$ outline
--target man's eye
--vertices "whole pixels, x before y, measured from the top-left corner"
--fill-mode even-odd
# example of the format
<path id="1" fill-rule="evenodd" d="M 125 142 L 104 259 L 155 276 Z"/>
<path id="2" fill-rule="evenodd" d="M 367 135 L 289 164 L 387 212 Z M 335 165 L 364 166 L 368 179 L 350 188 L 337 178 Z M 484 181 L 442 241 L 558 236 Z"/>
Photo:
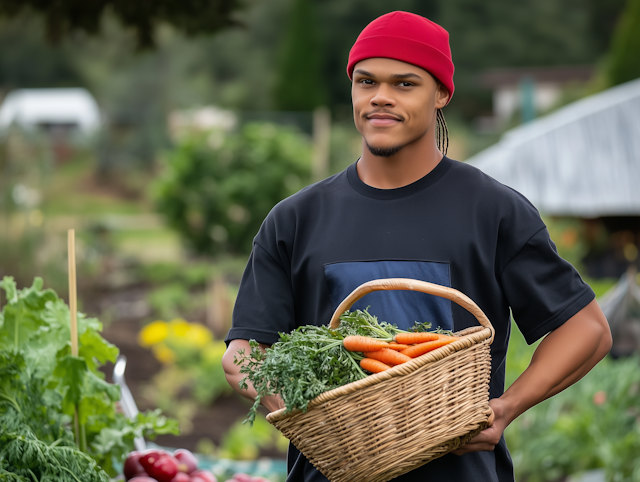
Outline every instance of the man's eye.
<path id="1" fill-rule="evenodd" d="M 363 79 L 359 82 L 366 85 L 373 85 L 374 82 L 370 79 Z"/>
<path id="2" fill-rule="evenodd" d="M 414 85 L 410 82 L 401 82 L 398 84 L 402 87 L 410 87 Z"/>

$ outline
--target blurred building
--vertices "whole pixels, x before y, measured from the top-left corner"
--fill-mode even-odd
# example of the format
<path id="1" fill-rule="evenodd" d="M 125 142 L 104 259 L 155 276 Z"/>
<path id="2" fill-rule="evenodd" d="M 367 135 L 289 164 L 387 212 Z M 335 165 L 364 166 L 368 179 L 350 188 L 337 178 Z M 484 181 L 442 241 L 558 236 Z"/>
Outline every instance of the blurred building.
<path id="1" fill-rule="evenodd" d="M 638 251 L 640 246 L 640 78 L 575 102 L 546 116 L 508 131 L 498 143 L 474 156 L 467 161 L 501 182 L 521 192 L 545 215 L 583 219 L 589 251 L 584 261 L 588 274 L 595 277 L 616 277 L 624 273 L 630 264 L 639 265 Z"/>
<path id="2" fill-rule="evenodd" d="M 13 125 L 32 133 L 44 133 L 49 139 L 53 157 L 59 162 L 71 157 L 74 151 L 74 143 L 80 138 L 85 138 L 97 131 L 100 126 L 101 120 L 100 110 L 95 100 L 88 91 L 82 88 L 52 88 L 48 89 L 22 89 L 11 91 L 5 98 L 0 107 L 0 135 L 7 132 Z"/>
<path id="3" fill-rule="evenodd" d="M 92 133 L 100 126 L 100 110 L 95 100 L 88 91 L 82 88 L 52 88 L 50 89 L 21 89 L 10 92 L 6 97 L 0 107 L 0 130 L 7 129 L 10 125 L 15 124 L 27 129 L 41 128 L 50 131 L 56 131 L 77 129 L 84 133 Z"/>
<path id="4" fill-rule="evenodd" d="M 565 89 L 570 86 L 574 87 L 584 85 L 592 79 L 595 71 L 592 66 L 565 66 L 561 67 L 523 68 L 496 69 L 484 72 L 480 77 L 480 84 L 492 90 L 493 116 L 479 119 L 480 128 L 486 130 L 495 130 L 503 126 L 519 112 L 525 121 L 529 121 L 537 114 L 546 112 L 558 104 L 561 100 Z"/>

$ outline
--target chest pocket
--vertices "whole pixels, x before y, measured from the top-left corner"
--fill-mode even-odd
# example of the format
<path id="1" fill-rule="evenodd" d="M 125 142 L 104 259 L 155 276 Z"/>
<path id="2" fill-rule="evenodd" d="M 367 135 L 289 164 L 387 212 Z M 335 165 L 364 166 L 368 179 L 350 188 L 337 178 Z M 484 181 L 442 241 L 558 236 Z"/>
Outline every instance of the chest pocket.
<path id="1" fill-rule="evenodd" d="M 390 278 L 410 278 L 450 287 L 450 268 L 448 263 L 426 261 L 382 260 L 380 261 L 364 261 L 331 263 L 324 266 L 324 272 L 331 299 L 332 311 L 336 309 L 340 302 L 359 285 L 375 279 Z M 423 293 L 410 291 L 378 291 L 366 295 L 353 305 L 352 310 L 369 308 L 370 313 L 377 316 L 379 320 L 394 323 L 401 329 L 408 329 L 416 322 L 430 322 L 433 330 L 438 327 L 449 330 L 454 330 L 451 301 L 443 298 Z"/>

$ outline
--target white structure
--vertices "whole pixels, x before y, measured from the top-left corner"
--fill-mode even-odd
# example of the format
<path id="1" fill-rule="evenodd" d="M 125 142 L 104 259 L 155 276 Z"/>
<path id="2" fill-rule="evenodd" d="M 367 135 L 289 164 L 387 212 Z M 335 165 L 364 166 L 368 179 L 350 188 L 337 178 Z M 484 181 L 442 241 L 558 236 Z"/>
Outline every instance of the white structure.
<path id="1" fill-rule="evenodd" d="M 583 84 L 592 78 L 594 69 L 588 66 L 572 67 L 519 68 L 488 71 L 482 74 L 480 80 L 483 85 L 493 90 L 493 110 L 494 122 L 498 125 L 503 124 L 509 120 L 517 110 L 522 108 L 523 96 L 523 82 L 527 81 L 531 82 L 533 108 L 538 112 L 545 112 L 554 106 L 560 100 L 565 86 L 573 84 Z"/>
<path id="2" fill-rule="evenodd" d="M 590 218 L 605 216 L 640 216 L 640 78 L 575 102 L 546 116 L 508 131 L 498 143 L 467 160 L 471 164 L 503 183 L 522 193 L 542 212 L 549 215 L 563 215 Z"/>
<path id="3" fill-rule="evenodd" d="M 60 126 L 77 128 L 84 133 L 90 133 L 96 130 L 100 125 L 100 113 L 99 108 L 95 100 L 88 91 L 82 88 L 53 88 L 49 89 L 21 89 L 10 92 L 6 97 L 0 107 L 0 131 L 4 130 L 14 123 L 28 129 L 44 126 L 50 127 Z"/>

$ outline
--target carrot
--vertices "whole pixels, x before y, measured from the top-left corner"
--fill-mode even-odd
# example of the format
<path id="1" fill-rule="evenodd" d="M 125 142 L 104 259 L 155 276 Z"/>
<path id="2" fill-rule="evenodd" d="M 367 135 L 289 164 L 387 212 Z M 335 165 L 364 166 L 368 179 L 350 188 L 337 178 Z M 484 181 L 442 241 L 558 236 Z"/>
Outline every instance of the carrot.
<path id="1" fill-rule="evenodd" d="M 363 336 L 355 336 L 348 336 L 344 338 L 343 343 L 344 347 L 349 351 L 356 352 L 364 352 L 375 351 L 379 350 L 388 346 L 388 343 L 383 341 L 377 340 L 369 337 Z"/>
<path id="2" fill-rule="evenodd" d="M 446 335 L 441 335 L 436 333 L 424 332 L 417 333 L 399 333 L 395 335 L 394 339 L 397 343 L 410 345 L 424 342 L 437 340 Z"/>
<path id="3" fill-rule="evenodd" d="M 364 369 L 370 372 L 375 373 L 379 373 L 391 368 L 391 367 L 377 360 L 369 358 L 365 358 L 360 361 L 360 366 Z"/>
<path id="4" fill-rule="evenodd" d="M 401 344 L 393 342 L 390 342 L 388 348 L 389 348 L 396 351 L 401 351 L 407 348 L 409 348 L 410 345 L 405 344 Z"/>
<path id="5" fill-rule="evenodd" d="M 412 358 L 399 352 L 393 350 L 388 348 L 384 348 L 381 350 L 370 352 L 364 352 L 364 356 L 368 358 L 374 359 L 382 362 L 388 365 L 398 365 L 406 362 L 411 360 Z"/>
<path id="6" fill-rule="evenodd" d="M 408 356 L 412 358 L 415 358 L 438 348 L 446 345 L 458 339 L 459 337 L 447 336 L 441 338 L 437 340 L 427 342 L 415 345 L 400 352 L 400 353 Z"/>

